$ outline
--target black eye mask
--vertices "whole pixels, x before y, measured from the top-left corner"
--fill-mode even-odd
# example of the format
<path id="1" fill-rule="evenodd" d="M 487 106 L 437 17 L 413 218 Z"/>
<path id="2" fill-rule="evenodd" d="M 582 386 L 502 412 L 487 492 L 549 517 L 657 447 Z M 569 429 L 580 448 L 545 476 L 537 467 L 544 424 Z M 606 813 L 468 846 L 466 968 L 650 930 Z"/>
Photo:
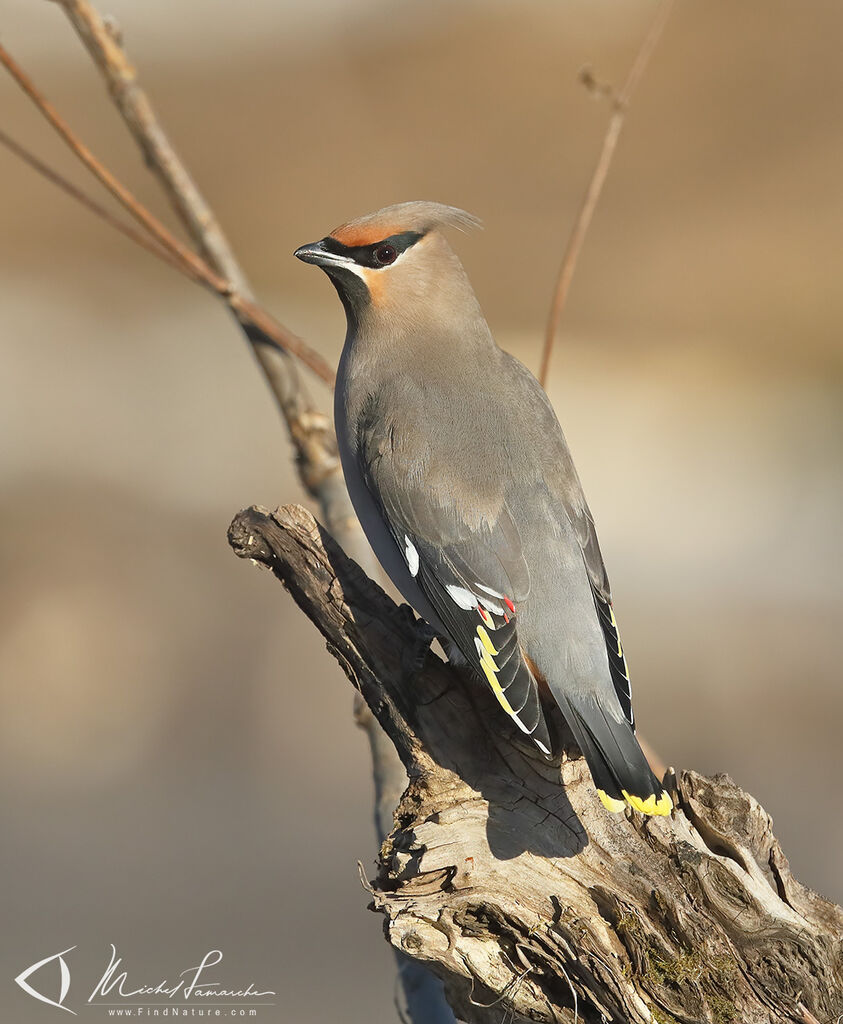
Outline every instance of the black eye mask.
<path id="1" fill-rule="evenodd" d="M 336 255 L 348 257 L 360 266 L 372 269 L 380 269 L 394 262 L 396 258 L 423 237 L 423 233 L 409 231 L 393 235 L 371 245 L 350 247 L 343 244 L 330 236 L 323 239 L 322 244 L 325 250 Z"/>

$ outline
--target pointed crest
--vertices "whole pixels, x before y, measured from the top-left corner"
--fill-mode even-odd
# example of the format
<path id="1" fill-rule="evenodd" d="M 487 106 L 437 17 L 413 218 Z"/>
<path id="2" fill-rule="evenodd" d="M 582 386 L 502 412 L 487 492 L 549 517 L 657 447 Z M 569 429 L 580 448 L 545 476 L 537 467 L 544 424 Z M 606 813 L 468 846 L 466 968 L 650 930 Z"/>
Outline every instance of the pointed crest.
<path id="1" fill-rule="evenodd" d="M 428 201 L 412 201 L 392 205 L 344 224 L 333 230 L 331 236 L 344 245 L 351 247 L 369 245 L 394 235 L 406 232 L 415 232 L 422 234 L 439 227 L 451 227 L 462 231 L 482 227 L 482 222 L 470 213 L 455 207 Z"/>

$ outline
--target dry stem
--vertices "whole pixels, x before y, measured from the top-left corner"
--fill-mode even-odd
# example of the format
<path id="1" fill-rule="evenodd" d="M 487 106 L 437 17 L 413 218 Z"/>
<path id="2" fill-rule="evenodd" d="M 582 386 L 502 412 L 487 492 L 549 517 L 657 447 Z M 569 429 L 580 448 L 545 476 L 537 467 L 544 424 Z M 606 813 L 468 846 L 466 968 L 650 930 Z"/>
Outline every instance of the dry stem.
<path id="1" fill-rule="evenodd" d="M 299 359 L 330 386 L 335 376 L 326 361 L 294 334 L 279 324 L 265 310 L 235 288 L 226 277 L 212 269 L 207 262 L 178 240 L 94 155 L 69 126 L 4 47 L 0 44 L 0 61 L 14 79 L 76 156 L 119 202 L 180 265 L 180 269 L 195 281 L 204 285 L 224 298 L 243 326 L 248 324 L 265 336 L 265 344 L 275 345 Z M 21 156 L 21 147 L 13 145 L 11 150 Z M 58 176 L 54 173 L 50 176 L 54 181 Z"/>
<path id="2" fill-rule="evenodd" d="M 107 209 L 0 129 L 0 143 L 35 171 L 74 199 L 91 212 L 129 239 L 178 271 L 195 280 L 187 271 L 183 264 L 155 241 L 115 216 Z"/>
<path id="3" fill-rule="evenodd" d="M 251 291 L 246 278 L 215 215 L 175 151 L 158 120 L 149 100 L 139 85 L 136 71 L 123 49 L 113 23 L 107 23 L 87 0 L 55 0 L 64 10 L 105 80 L 112 98 L 127 126 L 141 149 L 148 167 L 158 179 L 171 203 L 208 262 L 228 281 L 232 290 L 245 297 L 251 297 Z"/>
<path id="4" fill-rule="evenodd" d="M 658 11 L 640 48 L 622 90 L 614 99 L 613 110 L 598 159 L 569 239 L 557 280 L 546 328 L 539 378 L 543 387 L 547 385 L 551 357 L 560 322 L 580 253 L 607 176 L 632 95 L 645 70 L 670 14 L 673 0 L 661 0 Z"/>

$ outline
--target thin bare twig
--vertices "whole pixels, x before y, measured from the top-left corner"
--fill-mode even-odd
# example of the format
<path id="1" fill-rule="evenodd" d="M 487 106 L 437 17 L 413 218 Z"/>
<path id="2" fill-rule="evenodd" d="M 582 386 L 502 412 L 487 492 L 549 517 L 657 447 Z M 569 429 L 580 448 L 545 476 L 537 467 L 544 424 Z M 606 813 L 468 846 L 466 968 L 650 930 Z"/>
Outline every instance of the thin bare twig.
<path id="1" fill-rule="evenodd" d="M 308 490 L 318 498 L 328 521 L 337 526 L 345 524 L 349 518 L 343 488 L 329 487 L 319 492 L 324 478 L 340 471 L 329 423 L 317 413 L 293 361 L 265 345 L 266 326 L 248 317 L 248 304 L 253 298 L 252 289 L 216 217 L 165 132 L 124 49 L 121 36 L 113 21 L 106 22 L 88 0 L 56 0 L 64 11 L 102 75 L 115 106 L 138 145 L 145 160 L 189 234 L 208 263 L 232 285 L 232 295 L 227 300 L 253 348 L 257 360 L 282 412 L 296 450 L 299 473 Z M 332 386 L 334 374 L 325 363 L 318 374 Z M 295 344 L 299 340 L 279 324 L 277 329 L 290 335 Z M 338 502 L 344 506 L 338 513 L 331 507 Z"/>
<path id="2" fill-rule="evenodd" d="M 599 155 L 568 242 L 555 287 L 546 329 L 539 378 L 544 387 L 547 383 L 551 356 L 568 294 L 583 243 L 586 236 L 608 172 L 632 96 L 646 68 L 671 12 L 673 0 L 661 0 L 658 10 L 637 54 L 625 83 L 613 103 L 613 110 Z"/>
<path id="3" fill-rule="evenodd" d="M 78 137 L 4 47 L 0 43 L 0 62 L 73 152 L 128 212 L 164 247 L 193 272 L 195 279 L 208 284 L 215 290 L 222 292 L 228 288 L 227 282 L 212 273 L 200 258 L 171 234 L 92 153 Z"/>
<path id="4" fill-rule="evenodd" d="M 156 116 L 149 100 L 139 85 L 135 68 L 129 60 L 113 22 L 106 22 L 88 0 L 55 0 L 64 10 L 105 80 L 111 96 L 127 126 L 141 149 L 147 165 L 162 185 L 169 200 L 205 258 L 230 284 L 234 290 L 245 297 L 252 298 L 250 286 L 214 213 L 202 195 L 189 172 L 175 151 Z"/>
<path id="5" fill-rule="evenodd" d="M 235 291 L 230 281 L 212 269 L 205 260 L 183 244 L 102 164 L 78 137 L 4 47 L 0 44 L 0 62 L 48 121 L 71 150 L 118 201 L 174 259 L 180 262 L 185 273 L 223 297 L 242 324 L 246 322 L 263 335 L 266 344 L 273 344 L 297 357 L 330 386 L 335 376 L 326 361 L 299 338 L 276 322 L 268 312 L 247 297 Z"/>
<path id="6" fill-rule="evenodd" d="M 196 280 L 186 267 L 167 250 L 141 232 L 114 216 L 111 212 L 56 171 L 15 140 L 0 129 L 0 143 L 38 173 L 126 237 L 192 280 Z"/>

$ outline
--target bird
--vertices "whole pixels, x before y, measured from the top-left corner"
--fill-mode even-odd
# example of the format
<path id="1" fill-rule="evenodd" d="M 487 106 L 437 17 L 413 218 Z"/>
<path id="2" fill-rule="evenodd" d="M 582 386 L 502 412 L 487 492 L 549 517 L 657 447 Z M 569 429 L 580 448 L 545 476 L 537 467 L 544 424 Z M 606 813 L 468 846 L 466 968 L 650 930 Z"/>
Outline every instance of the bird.
<path id="1" fill-rule="evenodd" d="M 445 232 L 480 227 L 480 220 L 458 208 L 425 200 L 392 205 L 345 223 L 320 240 L 297 248 L 296 258 L 322 268 L 335 288 L 346 313 L 347 331 L 336 377 L 334 410 L 339 456 L 351 501 L 368 540 L 388 577 L 452 655 L 490 688 L 503 711 L 547 759 L 554 755 L 543 704 L 549 695 L 558 706 L 586 760 L 600 801 L 609 812 L 622 812 L 628 805 L 645 815 L 668 815 L 672 799 L 651 769 L 636 738 L 629 674 L 595 527 L 562 429 L 545 390 L 523 364 L 496 344 L 465 271 Z"/>

